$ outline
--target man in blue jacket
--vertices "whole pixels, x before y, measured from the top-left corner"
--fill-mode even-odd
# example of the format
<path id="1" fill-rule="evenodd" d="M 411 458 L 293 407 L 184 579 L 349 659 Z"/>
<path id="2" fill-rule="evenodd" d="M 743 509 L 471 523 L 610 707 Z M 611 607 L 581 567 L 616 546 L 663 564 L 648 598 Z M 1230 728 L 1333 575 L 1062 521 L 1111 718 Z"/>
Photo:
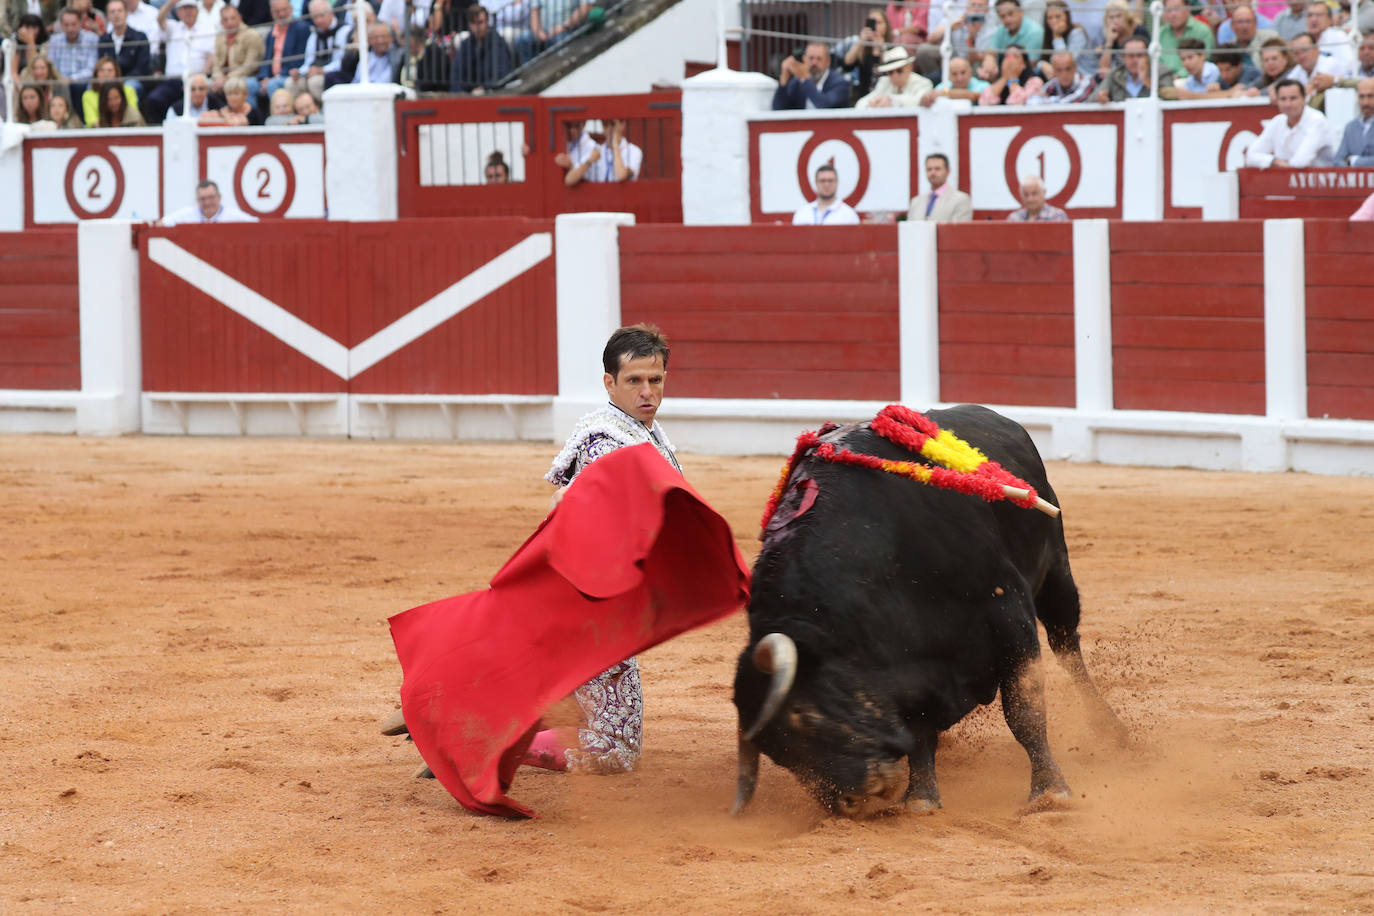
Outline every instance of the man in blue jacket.
<path id="1" fill-rule="evenodd" d="M 845 108 L 850 106 L 850 84 L 843 74 L 831 66 L 831 53 L 824 43 L 811 43 L 806 46 L 803 57 L 789 56 L 782 61 L 779 78 L 779 86 L 773 98 L 772 106 L 773 110 L 785 110 L 819 108 Z"/>
<path id="2" fill-rule="evenodd" d="M 124 0 L 109 0 L 106 10 L 109 28 L 99 40 L 97 56 L 114 58 L 120 69 L 120 73 L 142 98 L 143 93 L 142 86 L 138 78 L 152 74 L 149 40 L 146 34 L 127 25 L 127 11 Z"/>
<path id="3" fill-rule="evenodd" d="M 1359 108 L 1359 115 L 1347 124 L 1336 156 L 1336 166 L 1365 167 L 1374 166 L 1374 77 L 1361 79 L 1357 85 Z"/>
<path id="4" fill-rule="evenodd" d="M 306 44 L 311 33 L 311 24 L 306 20 L 292 21 L 292 9 L 290 0 L 271 0 L 270 7 L 272 25 L 266 32 L 264 57 L 258 73 L 261 94 L 268 100 L 274 91 L 285 86 L 294 79 L 299 79 L 304 62 Z"/>

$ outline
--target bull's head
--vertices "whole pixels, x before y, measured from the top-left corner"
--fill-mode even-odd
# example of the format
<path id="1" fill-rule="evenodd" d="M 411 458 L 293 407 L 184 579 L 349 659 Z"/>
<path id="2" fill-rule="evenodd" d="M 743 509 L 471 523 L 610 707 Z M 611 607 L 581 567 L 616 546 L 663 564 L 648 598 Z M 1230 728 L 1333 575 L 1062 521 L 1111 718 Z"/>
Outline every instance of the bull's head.
<path id="1" fill-rule="evenodd" d="M 795 774 L 807 790 L 827 809 L 851 817 L 866 817 L 900 803 L 909 778 L 903 758 L 911 751 L 913 740 L 888 699 L 864 685 L 860 676 L 842 664 L 799 658 L 795 642 L 783 633 L 771 633 L 760 640 L 752 653 L 742 653 L 737 668 L 734 697 L 740 717 L 738 784 L 734 813 L 739 814 L 749 802 L 756 787 L 760 751 Z"/>

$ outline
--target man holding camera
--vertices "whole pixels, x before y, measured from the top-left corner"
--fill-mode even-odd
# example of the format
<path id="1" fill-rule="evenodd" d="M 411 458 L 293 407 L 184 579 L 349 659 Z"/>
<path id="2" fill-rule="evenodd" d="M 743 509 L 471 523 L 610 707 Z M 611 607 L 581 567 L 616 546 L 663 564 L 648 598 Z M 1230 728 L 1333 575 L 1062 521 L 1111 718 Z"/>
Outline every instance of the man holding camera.
<path id="1" fill-rule="evenodd" d="M 830 50 L 824 43 L 814 42 L 807 45 L 804 50 L 783 59 L 780 69 L 779 82 L 772 104 L 773 110 L 826 109 L 848 107 L 850 95 L 849 83 L 838 69 L 832 67 Z"/>

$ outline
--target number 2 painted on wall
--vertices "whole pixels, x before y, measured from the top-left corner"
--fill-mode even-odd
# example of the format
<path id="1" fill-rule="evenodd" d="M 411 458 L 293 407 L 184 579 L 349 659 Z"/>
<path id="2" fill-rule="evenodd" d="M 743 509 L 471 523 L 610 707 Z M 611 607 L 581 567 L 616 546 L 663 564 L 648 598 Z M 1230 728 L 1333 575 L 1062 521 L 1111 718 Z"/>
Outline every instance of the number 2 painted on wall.
<path id="1" fill-rule="evenodd" d="M 100 181 L 100 172 L 96 169 L 92 168 L 88 172 L 86 177 L 90 182 L 87 192 L 87 197 L 91 199 L 95 198 L 99 189 Z"/>
<path id="2" fill-rule="evenodd" d="M 269 199 L 271 195 L 268 192 L 271 176 L 269 172 L 266 168 L 259 168 L 256 174 L 260 182 L 257 192 L 258 199 Z"/>

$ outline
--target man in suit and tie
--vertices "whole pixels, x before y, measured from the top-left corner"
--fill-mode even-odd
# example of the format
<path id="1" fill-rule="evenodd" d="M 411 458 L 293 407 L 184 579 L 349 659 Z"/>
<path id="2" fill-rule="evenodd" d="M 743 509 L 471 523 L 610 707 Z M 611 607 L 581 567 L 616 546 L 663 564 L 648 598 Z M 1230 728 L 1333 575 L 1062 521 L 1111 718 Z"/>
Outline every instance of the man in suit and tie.
<path id="1" fill-rule="evenodd" d="M 926 157 L 925 168 L 931 190 L 912 199 L 908 217 L 909 221 L 964 222 L 972 220 L 971 196 L 947 184 L 950 172 L 948 157 L 941 153 L 935 153 Z"/>
<path id="2" fill-rule="evenodd" d="M 1374 167 L 1374 77 L 1361 79 L 1357 86 L 1358 100 L 1360 110 L 1359 117 L 1347 123 L 1334 163 L 1339 166 L 1358 167 Z"/>
<path id="3" fill-rule="evenodd" d="M 850 107 L 850 83 L 838 69 L 832 66 L 831 56 L 828 46 L 823 43 L 815 42 L 807 45 L 801 58 L 790 56 L 784 58 L 780 66 L 779 84 L 772 101 L 773 110 L 791 110 L 821 108 L 833 109 Z"/>

